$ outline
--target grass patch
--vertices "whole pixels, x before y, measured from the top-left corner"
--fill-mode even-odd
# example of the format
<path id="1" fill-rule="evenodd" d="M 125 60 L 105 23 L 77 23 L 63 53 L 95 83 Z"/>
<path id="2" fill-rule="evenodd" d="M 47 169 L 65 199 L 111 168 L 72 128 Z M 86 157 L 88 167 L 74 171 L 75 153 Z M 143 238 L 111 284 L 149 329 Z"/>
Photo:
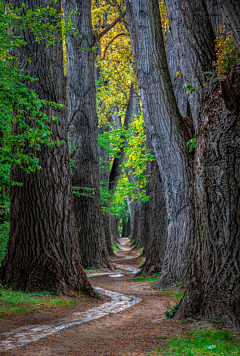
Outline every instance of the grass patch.
<path id="1" fill-rule="evenodd" d="M 167 345 L 157 348 L 155 352 L 154 355 L 166 355 L 183 356 L 205 356 L 209 355 L 220 356 L 229 356 L 240 355 L 239 343 L 239 339 L 235 334 L 228 331 L 215 330 L 207 329 L 195 331 L 194 330 L 190 331 L 187 338 L 175 337 L 169 338 Z M 148 353 L 148 355 L 152 355 L 152 353 Z"/>
<path id="2" fill-rule="evenodd" d="M 134 278 L 133 281 L 144 282 L 155 282 L 157 279 L 157 277 L 140 277 L 138 278 Z"/>
<path id="3" fill-rule="evenodd" d="M 162 295 L 167 296 L 178 298 L 182 298 L 184 294 L 184 292 L 178 292 L 168 291 L 164 291 L 163 290 Z"/>
<path id="4" fill-rule="evenodd" d="M 73 299 L 71 300 L 63 298 L 59 298 L 54 296 L 48 291 L 36 292 L 28 292 L 28 293 L 20 291 L 14 291 L 10 288 L 2 287 L 0 285 L 0 313 L 1 317 L 11 314 L 15 313 L 24 314 L 28 314 L 32 310 L 45 310 L 45 306 L 73 306 L 77 304 L 77 300 Z M 82 300 L 89 300 L 86 298 L 84 298 L 79 295 L 77 297 Z"/>
<path id="5" fill-rule="evenodd" d="M 112 247 L 113 251 L 120 250 L 119 246 L 116 244 L 112 244 Z"/>

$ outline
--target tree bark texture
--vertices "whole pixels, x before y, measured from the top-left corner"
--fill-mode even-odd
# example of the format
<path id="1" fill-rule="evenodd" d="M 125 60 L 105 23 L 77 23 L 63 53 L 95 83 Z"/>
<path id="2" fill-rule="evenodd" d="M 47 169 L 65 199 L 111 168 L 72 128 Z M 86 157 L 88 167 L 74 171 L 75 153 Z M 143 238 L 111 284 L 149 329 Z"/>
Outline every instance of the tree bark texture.
<path id="1" fill-rule="evenodd" d="M 113 245 L 114 242 L 119 242 L 119 240 L 118 240 L 120 237 L 118 229 L 118 224 L 119 222 L 117 218 L 116 217 L 116 216 L 111 215 L 113 216 L 110 216 L 111 235 L 111 240 Z"/>
<path id="2" fill-rule="evenodd" d="M 218 0 L 219 5 L 221 9 L 223 16 L 225 20 L 233 38 L 238 48 L 238 49 L 240 53 L 240 5 L 239 1 L 235 0 Z"/>
<path id="3" fill-rule="evenodd" d="M 208 14 L 209 17 L 211 22 L 215 37 L 217 38 L 219 35 L 219 27 L 222 26 L 222 30 L 223 30 L 225 34 L 225 24 L 218 1 L 219 0 L 204 0 L 205 2 Z"/>
<path id="4" fill-rule="evenodd" d="M 212 64 L 214 57 L 214 41 L 215 37 L 207 11 L 206 7 L 203 0 L 166 0 L 165 2 L 175 49 L 181 70 L 184 84 L 190 83 L 192 87 L 198 88 L 198 90 L 188 96 L 192 117 L 196 133 L 201 99 L 201 94 L 205 80 L 204 72 L 212 70 Z"/>
<path id="5" fill-rule="evenodd" d="M 33 291 L 47 289 L 59 295 L 68 295 L 75 291 L 82 291 L 93 296 L 97 295 L 90 283 L 82 267 L 77 237 L 76 224 L 74 213 L 68 147 L 66 143 L 62 145 L 57 144 L 52 148 L 42 144 L 41 151 L 33 151 L 39 159 L 42 169 L 29 174 L 17 168 L 13 168 L 11 172 L 11 180 L 23 183 L 23 186 L 11 186 L 10 198 L 11 202 L 11 222 L 7 253 L 0 270 L 0 277 L 3 285 L 7 285 L 17 289 Z M 31 57 L 31 62 L 24 62 L 26 75 L 40 79 L 38 81 L 30 82 L 26 85 L 36 92 L 41 99 L 52 101 L 61 104 L 65 104 L 65 82 L 63 64 L 62 42 L 46 48 L 46 43 L 34 42 L 35 38 L 29 30 L 18 34 L 22 35 L 27 45 L 19 48 L 17 53 L 23 61 Z M 49 124 L 53 140 L 63 140 L 67 143 L 66 128 L 66 108 L 50 108 L 46 106 L 42 109 L 49 117 L 53 115 L 61 118 L 60 122 L 51 120 Z M 33 10 L 40 6 L 47 6 L 47 0 L 32 0 L 24 2 Z M 13 0 L 12 4 L 20 8 L 23 0 Z M 59 0 L 56 5 L 58 13 L 62 12 Z M 14 124 L 12 133 L 17 133 L 19 129 Z"/>
<path id="6" fill-rule="evenodd" d="M 151 163 L 152 168 L 151 171 L 149 193 L 149 221 L 148 221 L 150 233 L 145 263 L 144 264 L 141 269 L 141 273 L 144 272 L 148 275 L 151 275 L 160 271 L 163 265 L 167 242 L 168 232 L 168 219 L 163 186 L 157 163 L 156 161 Z M 155 285 L 158 287 L 158 283 L 156 281 Z"/>
<path id="7" fill-rule="evenodd" d="M 106 246 L 104 231 L 103 216 L 101 208 L 99 166 L 98 143 L 98 122 L 96 108 L 95 72 L 94 68 L 95 58 L 95 54 L 92 48 L 94 44 L 94 38 L 92 30 L 91 9 L 91 1 L 87 0 L 62 0 L 63 8 L 66 17 L 72 11 L 78 9 L 78 13 L 71 17 L 72 24 L 79 32 L 80 38 L 69 34 L 66 43 L 68 64 L 67 75 L 67 96 L 68 122 L 72 138 L 72 145 L 77 147 L 72 156 L 74 162 L 72 183 L 75 187 L 86 187 L 94 189 L 91 193 L 94 197 L 74 196 L 74 202 L 80 248 L 83 265 L 99 267 L 105 265 L 113 269 Z"/>
<path id="8" fill-rule="evenodd" d="M 193 180 L 191 166 L 191 158 L 186 150 L 186 142 L 193 137 L 192 124 L 180 116 L 175 98 L 167 63 L 162 33 L 159 9 L 157 0 L 125 0 L 131 42 L 136 73 L 140 90 L 145 121 L 155 153 L 163 183 L 166 196 L 166 203 L 169 223 L 168 230 L 168 239 L 166 256 L 159 282 L 164 286 L 172 285 L 175 280 L 185 279 L 188 269 L 188 245 L 190 237 L 193 233 L 194 227 Z"/>
<path id="9" fill-rule="evenodd" d="M 202 318 L 210 319 L 215 318 L 217 322 L 223 322 L 225 325 L 240 328 L 240 248 L 239 244 L 240 238 L 240 151 L 240 93 L 239 89 L 240 79 L 240 65 L 234 74 L 232 87 L 233 91 L 232 95 L 235 100 L 235 105 L 228 110 L 223 96 L 221 96 L 220 83 L 210 83 L 204 88 L 202 100 L 199 127 L 197 135 L 196 156 L 196 215 L 197 221 L 191 272 L 191 276 L 188 287 L 180 304 L 176 317 L 180 318 L 200 314 Z"/>
<path id="10" fill-rule="evenodd" d="M 188 99 L 186 94 L 186 90 L 183 86 L 184 84 L 182 75 L 177 76 L 176 73 L 180 71 L 180 67 L 178 62 L 178 58 L 176 54 L 172 36 L 171 31 L 169 31 L 166 35 L 166 54 L 169 71 L 173 87 L 176 100 L 180 112 L 183 117 L 187 116 L 188 103 Z"/>

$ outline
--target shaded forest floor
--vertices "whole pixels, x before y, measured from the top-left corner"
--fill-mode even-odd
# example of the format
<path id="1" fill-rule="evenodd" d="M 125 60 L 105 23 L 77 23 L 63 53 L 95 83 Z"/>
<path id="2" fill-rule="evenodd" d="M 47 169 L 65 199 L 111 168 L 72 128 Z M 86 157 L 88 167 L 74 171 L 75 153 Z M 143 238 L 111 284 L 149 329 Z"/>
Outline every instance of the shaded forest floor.
<path id="1" fill-rule="evenodd" d="M 61 331 L 38 341 L 29 344 L 25 346 L 2 353 L 2 355 L 24 355 L 28 356 L 32 355 L 45 356 L 71 355 L 88 356 L 98 355 L 111 356 L 121 356 L 125 355 L 130 356 L 161 355 L 157 349 L 162 349 L 167 343 L 167 339 L 178 335 L 183 338 L 187 337 L 192 326 L 192 321 L 182 323 L 167 319 L 165 315 L 166 309 L 175 305 L 179 299 L 173 296 L 175 292 L 180 293 L 176 288 L 167 291 L 163 291 L 150 289 L 152 282 L 141 282 L 138 280 L 134 280 L 133 275 L 129 274 L 115 279 L 108 276 L 91 277 L 91 281 L 94 286 L 102 287 L 105 289 L 127 295 L 133 295 L 143 300 L 140 303 L 121 312 L 115 314 L 111 314 L 96 320 Z M 131 251 L 129 244 L 125 246 L 121 244 L 120 247 L 125 249 L 117 251 L 117 255 L 133 257 L 132 259 L 118 260 L 115 262 L 122 265 L 139 267 L 143 259 L 140 255 L 140 250 Z M 27 323 L 36 324 L 36 320 L 29 315 L 16 318 L 14 328 Z M 78 307 L 80 311 L 92 308 L 99 301 L 89 300 L 83 304 L 75 306 L 74 313 Z M 60 310 L 55 309 L 54 315 L 50 313 L 53 318 L 61 318 L 64 313 L 69 313 L 73 312 L 72 307 L 67 307 Z M 1 331 L 5 328 L 13 328 L 13 320 L 1 320 Z M 41 319 L 37 323 L 45 322 L 43 310 Z M 203 324 L 202 327 L 208 327 L 208 325 Z M 100 303 L 106 302 L 106 300 L 102 300 Z M 178 355 L 178 353 L 172 353 L 172 355 Z M 125 250 L 128 245 L 129 250 Z"/>

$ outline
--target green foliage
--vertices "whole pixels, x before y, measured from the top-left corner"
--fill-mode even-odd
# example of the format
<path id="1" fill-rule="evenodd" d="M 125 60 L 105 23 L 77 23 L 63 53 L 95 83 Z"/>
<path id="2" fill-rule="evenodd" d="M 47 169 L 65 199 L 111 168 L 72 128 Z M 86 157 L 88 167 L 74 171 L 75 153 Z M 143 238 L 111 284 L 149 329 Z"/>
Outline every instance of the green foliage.
<path id="1" fill-rule="evenodd" d="M 190 83 L 186 83 L 183 87 L 187 88 L 187 90 L 186 94 L 191 94 L 197 91 L 199 89 L 195 87 L 193 87 Z"/>
<path id="2" fill-rule="evenodd" d="M 4 287 L 0 284 L 0 314 L 3 316 L 15 313 L 19 313 L 28 314 L 30 310 L 37 309 L 42 309 L 44 310 L 46 306 L 53 305 L 65 306 L 76 305 L 78 301 L 74 300 L 69 300 L 65 298 L 59 298 L 55 297 L 47 290 L 39 292 L 30 292 L 28 293 L 20 291 L 14 291 L 10 288 Z"/>
<path id="3" fill-rule="evenodd" d="M 5 256 L 6 251 L 7 247 L 7 243 L 9 238 L 10 222 L 7 221 L 0 225 L 0 265 L 1 267 L 1 262 Z"/>
<path id="4" fill-rule="evenodd" d="M 196 139 L 194 138 L 190 140 L 186 143 L 186 146 L 189 146 L 190 144 L 189 152 L 191 152 L 195 149 L 196 145 Z"/>
<path id="5" fill-rule="evenodd" d="M 154 355 L 194 356 L 213 355 L 218 356 L 222 356 L 224 355 L 229 356 L 240 355 L 239 344 L 239 337 L 232 332 L 219 330 L 204 329 L 202 330 L 193 330 L 189 332 L 187 338 L 177 337 L 172 337 L 168 338 L 168 341 L 166 346 L 156 348 L 159 353 L 154 352 Z"/>
<path id="6" fill-rule="evenodd" d="M 134 278 L 133 281 L 144 282 L 155 282 L 157 279 L 157 277 L 151 277 L 143 278 L 145 277 L 141 277 L 137 278 Z"/>
<path id="7" fill-rule="evenodd" d="M 114 252 L 115 251 L 120 250 L 119 246 L 116 244 L 112 244 L 112 248 Z"/>
<path id="8" fill-rule="evenodd" d="M 166 312 L 165 313 L 166 317 L 169 319 L 173 317 L 177 310 L 179 305 L 179 303 L 176 303 L 174 307 L 170 308 L 171 307 L 168 307 Z"/>
<path id="9" fill-rule="evenodd" d="M 215 63 L 214 62 L 216 69 L 217 73 L 221 75 L 233 73 L 234 71 L 235 64 L 239 62 L 239 55 L 238 50 L 229 32 L 228 31 L 226 38 L 222 36 L 219 36 L 215 41 L 215 47 L 216 57 L 217 59 Z M 222 31 L 221 25 L 219 29 L 220 34 Z"/>

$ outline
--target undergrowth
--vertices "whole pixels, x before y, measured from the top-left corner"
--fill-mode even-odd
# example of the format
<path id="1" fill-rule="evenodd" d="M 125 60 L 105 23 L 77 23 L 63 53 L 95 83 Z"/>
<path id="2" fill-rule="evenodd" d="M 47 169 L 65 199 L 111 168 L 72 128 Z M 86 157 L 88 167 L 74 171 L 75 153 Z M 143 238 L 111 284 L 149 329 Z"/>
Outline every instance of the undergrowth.
<path id="1" fill-rule="evenodd" d="M 229 356 L 240 355 L 239 343 L 239 339 L 233 332 L 218 330 L 205 329 L 197 331 L 193 330 L 189 332 L 187 338 L 177 337 L 171 337 L 169 338 L 163 337 L 168 340 L 166 345 L 157 348 L 147 354 L 148 356 L 163 355 L 186 356 L 194 356 L 198 355 L 205 356 L 209 355 L 220 356 Z M 164 339 L 163 338 L 159 337 L 160 339 Z"/>
<path id="2" fill-rule="evenodd" d="M 145 277 L 141 277 L 137 278 L 134 278 L 133 281 L 144 282 L 155 282 L 157 279 L 157 277 L 149 277 L 143 278 Z"/>
<path id="3" fill-rule="evenodd" d="M 112 244 L 112 247 L 113 251 L 120 250 L 119 246 L 116 244 Z"/>
<path id="4" fill-rule="evenodd" d="M 59 298 L 52 295 L 49 291 L 35 292 L 30 292 L 14 291 L 10 288 L 0 286 L 0 317 L 4 317 L 11 314 L 15 313 L 26 314 L 33 310 L 44 310 L 48 306 L 73 306 L 77 304 L 77 300 L 75 299 Z M 76 295 L 78 299 L 86 301 L 89 299 L 85 298 L 80 295 Z"/>

